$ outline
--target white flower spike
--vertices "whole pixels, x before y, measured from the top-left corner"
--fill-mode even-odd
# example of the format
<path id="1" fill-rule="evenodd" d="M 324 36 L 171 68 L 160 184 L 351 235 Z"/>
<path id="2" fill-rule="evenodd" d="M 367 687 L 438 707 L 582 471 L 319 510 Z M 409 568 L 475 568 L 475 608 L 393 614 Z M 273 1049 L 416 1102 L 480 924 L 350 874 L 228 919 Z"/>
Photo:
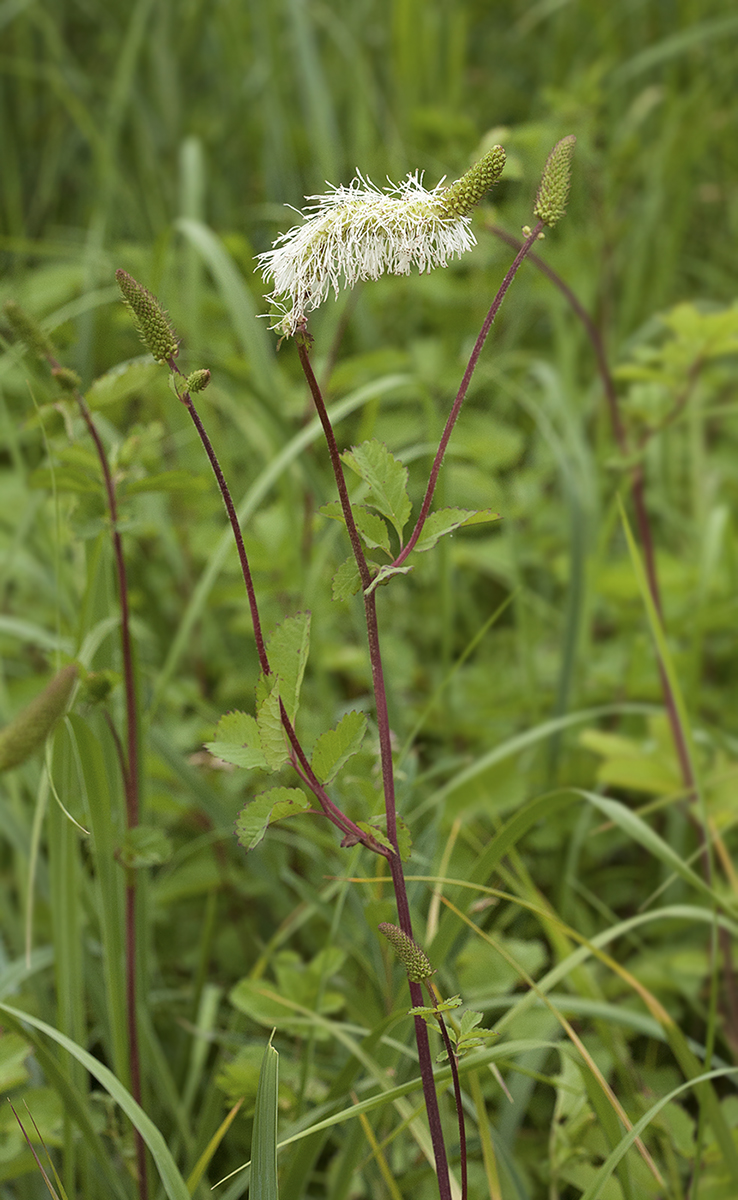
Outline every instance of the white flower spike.
<path id="1" fill-rule="evenodd" d="M 429 192 L 417 171 L 398 184 L 381 190 L 359 173 L 349 186 L 334 187 L 326 194 L 307 197 L 312 202 L 303 215 L 303 222 L 275 240 L 273 249 L 257 256 L 264 279 L 275 284 L 267 300 L 284 315 L 271 326 L 287 337 L 294 335 L 304 324 L 308 313 L 321 305 L 332 287 L 337 297 L 340 286 L 351 288 L 360 280 L 376 279 L 384 273 L 408 275 L 413 265 L 422 273 L 448 262 L 476 245 L 469 213 L 501 174 L 505 160 L 504 149 L 495 145 L 465 176 L 446 188 L 442 182 Z"/>

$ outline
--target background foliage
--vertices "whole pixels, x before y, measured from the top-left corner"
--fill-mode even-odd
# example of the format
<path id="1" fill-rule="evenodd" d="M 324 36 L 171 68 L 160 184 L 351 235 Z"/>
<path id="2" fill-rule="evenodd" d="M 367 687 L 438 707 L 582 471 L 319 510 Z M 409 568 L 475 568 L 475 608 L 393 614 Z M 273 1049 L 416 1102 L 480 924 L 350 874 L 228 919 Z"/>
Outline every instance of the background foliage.
<path id="1" fill-rule="evenodd" d="M 440 503 L 500 510 L 501 523 L 457 535 L 383 592 L 380 609 L 401 780 L 400 809 L 412 832 L 415 924 L 448 996 L 459 990 L 502 1035 L 467 1081 L 474 1196 L 575 1198 L 587 1189 L 623 1128 L 595 1078 L 598 1067 L 633 1122 L 699 1068 L 733 1063 L 738 1036 L 732 974 L 714 955 L 713 908 L 735 912 L 736 659 L 735 424 L 738 17 L 725 2 L 426 0 L 179 0 L 5 0 L 0 5 L 0 299 L 15 298 L 41 319 L 82 381 L 116 470 L 124 516 L 145 753 L 139 914 L 144 1103 L 186 1178 L 235 1099 L 246 1097 L 208 1171 L 211 1183 L 248 1159 L 259 1066 L 269 1029 L 278 1026 L 281 1134 L 413 1076 L 405 986 L 374 930 L 394 915 L 386 882 L 343 883 L 376 867 L 310 817 L 276 827 L 247 859 L 231 835 L 237 810 L 263 783 L 217 766 L 202 748 L 224 710 L 249 707 L 258 668 L 237 564 L 213 479 L 163 370 L 145 359 L 112 282 L 121 265 L 161 296 L 183 336 L 182 360 L 214 372 L 200 408 L 240 507 L 266 628 L 304 607 L 314 614 L 300 728 L 309 745 L 348 708 L 369 708 L 369 672 L 358 603 L 332 604 L 329 579 L 349 551 L 341 527 L 316 512 L 334 497 L 326 453 L 306 425 L 311 416 L 294 351 L 268 334 L 253 256 L 293 221 L 284 205 L 365 171 L 378 183 L 421 167 L 429 184 L 458 175 L 495 140 L 510 153 L 503 181 L 476 217 L 477 250 L 435 276 L 384 280 L 329 303 L 311 320 L 316 368 L 333 403 L 346 401 L 340 444 L 377 435 L 408 464 L 415 499 L 481 319 L 513 255 L 488 228 L 521 229 L 549 146 L 567 132 L 578 138 L 570 213 L 540 247 L 602 330 L 629 427 L 654 430 L 644 461 L 670 649 L 690 714 L 706 800 L 702 814 L 688 813 L 662 705 L 655 649 L 616 504 L 628 495 L 590 345 L 562 295 L 528 263 L 498 317 L 442 475 Z M 70 656 L 113 677 L 109 700 L 98 706 L 84 690 L 48 752 L 3 777 L 0 817 L 0 997 L 58 1028 L 128 1082 L 121 966 L 122 798 L 111 726 L 121 726 L 116 592 L 99 470 L 81 424 L 53 383 L 8 341 L 0 365 L 0 717 L 6 723 Z M 1 1087 L 29 1104 L 71 1195 L 134 1195 L 130 1128 L 83 1066 L 8 1022 L 0 1042 Z M 286 1197 L 433 1196 L 413 1096 L 296 1143 L 279 1155 Z M 717 1081 L 713 1107 L 686 1090 L 662 1109 L 644 1135 L 665 1182 L 658 1186 L 634 1149 L 603 1196 L 687 1196 L 700 1144 L 705 1157 L 691 1196 L 735 1196 L 729 1153 L 738 1107 L 730 1077 Z M 0 1189 L 6 1197 L 42 1195 L 37 1169 L 8 1112 L 0 1116 Z M 716 838 L 708 895 L 615 807 L 609 819 L 573 788 L 616 797 L 699 874 L 700 824 Z M 336 785 L 354 817 L 377 810 L 376 748 L 373 741 Z M 495 832 L 539 796 L 538 817 L 484 873 Z M 614 956 L 573 961 L 574 931 Z M 507 898 L 432 883 L 440 876 L 502 888 Z M 476 934 L 442 903 L 441 893 L 483 930 Z M 221 1192 L 234 1200 L 248 1183 L 244 1172 Z M 495 1055 L 514 1104 L 488 1068 Z M 55 795 L 92 836 L 69 824 Z M 559 1018 L 570 1020 L 590 1065 Z"/>

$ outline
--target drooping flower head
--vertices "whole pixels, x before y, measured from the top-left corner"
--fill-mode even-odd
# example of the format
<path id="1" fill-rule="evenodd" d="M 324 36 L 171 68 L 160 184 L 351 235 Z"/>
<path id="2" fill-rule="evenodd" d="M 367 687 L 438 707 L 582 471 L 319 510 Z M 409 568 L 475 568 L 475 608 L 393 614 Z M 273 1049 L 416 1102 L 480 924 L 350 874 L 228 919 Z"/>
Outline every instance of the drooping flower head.
<path id="1" fill-rule="evenodd" d="M 321 305 L 332 287 L 336 296 L 341 287 L 352 287 L 360 280 L 376 280 L 384 273 L 408 275 L 414 265 L 421 273 L 446 264 L 449 259 L 458 257 L 476 244 L 469 213 L 501 174 L 506 157 L 503 148 L 496 145 L 459 180 L 445 188 L 443 181 L 430 191 L 422 185 L 422 176 L 416 171 L 397 184 L 381 190 L 359 172 L 349 186 L 332 187 L 327 194 L 306 197 L 311 202 L 303 215 L 303 222 L 276 239 L 272 249 L 258 256 L 263 278 L 275 286 L 267 298 L 284 316 L 272 326 L 286 335 L 293 335 L 303 323 L 309 312 Z"/>

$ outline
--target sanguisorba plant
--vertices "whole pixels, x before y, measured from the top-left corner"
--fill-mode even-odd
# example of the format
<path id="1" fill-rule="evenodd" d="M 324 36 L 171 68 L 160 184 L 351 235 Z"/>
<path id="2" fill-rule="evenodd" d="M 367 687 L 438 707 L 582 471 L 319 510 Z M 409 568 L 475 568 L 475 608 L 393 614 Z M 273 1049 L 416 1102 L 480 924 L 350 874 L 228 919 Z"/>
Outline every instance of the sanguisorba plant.
<path id="1" fill-rule="evenodd" d="M 340 600 L 362 592 L 381 758 L 384 812 L 380 818 L 349 816 L 330 798 L 329 785 L 361 744 L 368 724 L 363 712 L 352 711 L 319 737 L 310 756 L 305 753 L 296 724 L 301 686 L 308 656 L 310 613 L 288 616 L 269 637 L 262 629 L 255 588 L 230 490 L 192 398 L 209 384 L 210 370 L 200 368 L 185 376 L 178 364 L 179 340 L 157 298 L 122 269 L 115 276 L 143 339 L 154 358 L 170 367 L 178 397 L 187 408 L 215 474 L 235 538 L 248 600 L 261 673 L 256 686 L 255 713 L 229 712 L 220 721 L 208 749 L 219 758 L 240 768 L 275 772 L 290 764 L 302 786 L 275 786 L 248 803 L 237 819 L 236 834 L 247 852 L 258 845 L 270 824 L 298 813 L 319 812 L 338 828 L 343 846 L 360 845 L 387 860 L 395 895 L 398 923 L 380 926 L 407 969 L 421 1076 L 441 1200 L 451 1200 L 452 1191 L 430 1055 L 427 1021 L 438 1022 L 454 1078 L 462 1155 L 462 1195 L 466 1197 L 465 1137 L 456 1063 L 460 1050 L 446 1034 L 442 1012 L 453 1003 L 439 1004 L 431 988 L 431 1007 L 424 1007 L 422 987 L 434 972 L 431 963 L 414 940 L 403 867 L 409 839 L 396 810 L 392 748 L 376 604 L 377 588 L 412 570 L 411 554 L 429 551 L 443 536 L 461 527 L 493 519 L 496 513 L 448 508 L 430 511 L 446 449 L 489 330 L 518 269 L 547 226 L 553 226 L 565 212 L 575 139 L 569 135 L 555 145 L 546 163 L 534 207 L 536 226 L 524 228 L 524 241 L 492 301 L 471 354 L 434 458 L 422 504 L 410 536 L 404 536 L 412 511 L 407 489 L 407 470 L 378 439 L 340 452 L 310 359 L 309 315 L 333 291 L 388 273 L 401 274 L 441 267 L 476 244 L 469 214 L 502 173 L 506 156 L 496 145 L 457 182 L 427 191 L 417 173 L 383 191 L 359 174 L 350 185 L 313 198 L 301 223 L 282 236 L 259 260 L 265 279 L 274 285 L 268 298 L 275 313 L 272 327 L 284 338 L 292 338 L 327 442 L 339 500 L 321 511 L 345 524 L 352 553 L 333 577 L 333 599 Z M 363 503 L 351 503 L 343 466 L 364 483 Z"/>

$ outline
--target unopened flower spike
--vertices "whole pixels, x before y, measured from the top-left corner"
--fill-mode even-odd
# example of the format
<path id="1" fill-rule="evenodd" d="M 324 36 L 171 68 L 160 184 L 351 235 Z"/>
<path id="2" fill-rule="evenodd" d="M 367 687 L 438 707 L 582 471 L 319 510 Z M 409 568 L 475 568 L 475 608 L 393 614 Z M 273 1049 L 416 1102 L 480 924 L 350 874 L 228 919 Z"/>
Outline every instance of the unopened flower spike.
<path id="1" fill-rule="evenodd" d="M 534 208 L 535 215 L 549 227 L 554 226 L 565 213 L 570 184 L 571 162 L 577 137 L 573 135 L 568 135 L 559 141 L 550 152 L 545 165 Z"/>
<path id="2" fill-rule="evenodd" d="M 54 358 L 54 349 L 51 343 L 41 329 L 40 325 L 14 300 L 7 300 L 3 307 L 4 314 L 16 338 L 41 359 Z"/>
<path id="3" fill-rule="evenodd" d="M 501 146 L 494 146 L 463 177 L 447 187 L 442 182 L 430 191 L 422 185 L 422 175 L 417 171 L 382 191 L 359 172 L 349 186 L 334 187 L 326 194 L 307 197 L 312 202 L 304 214 L 303 223 L 277 238 L 271 250 L 257 256 L 264 279 L 275 286 L 267 298 L 280 314 L 271 327 L 290 337 L 303 327 L 307 314 L 320 306 L 332 288 L 336 296 L 341 287 L 352 288 L 359 280 L 375 280 L 385 273 L 407 275 L 414 265 L 421 273 L 446 264 L 451 258 L 460 256 L 476 244 L 469 213 L 503 172 L 505 153 Z"/>
<path id="4" fill-rule="evenodd" d="M 378 925 L 379 930 L 390 942 L 405 967 L 410 981 L 420 983 L 431 977 L 435 972 L 429 959 L 416 942 L 397 926 L 390 923 L 384 922 Z"/>
<path id="5" fill-rule="evenodd" d="M 144 344 L 157 361 L 164 362 L 177 356 L 179 348 L 178 340 L 164 309 L 155 296 L 122 269 L 117 269 L 116 279 L 125 302 L 132 312 L 137 329 Z"/>

